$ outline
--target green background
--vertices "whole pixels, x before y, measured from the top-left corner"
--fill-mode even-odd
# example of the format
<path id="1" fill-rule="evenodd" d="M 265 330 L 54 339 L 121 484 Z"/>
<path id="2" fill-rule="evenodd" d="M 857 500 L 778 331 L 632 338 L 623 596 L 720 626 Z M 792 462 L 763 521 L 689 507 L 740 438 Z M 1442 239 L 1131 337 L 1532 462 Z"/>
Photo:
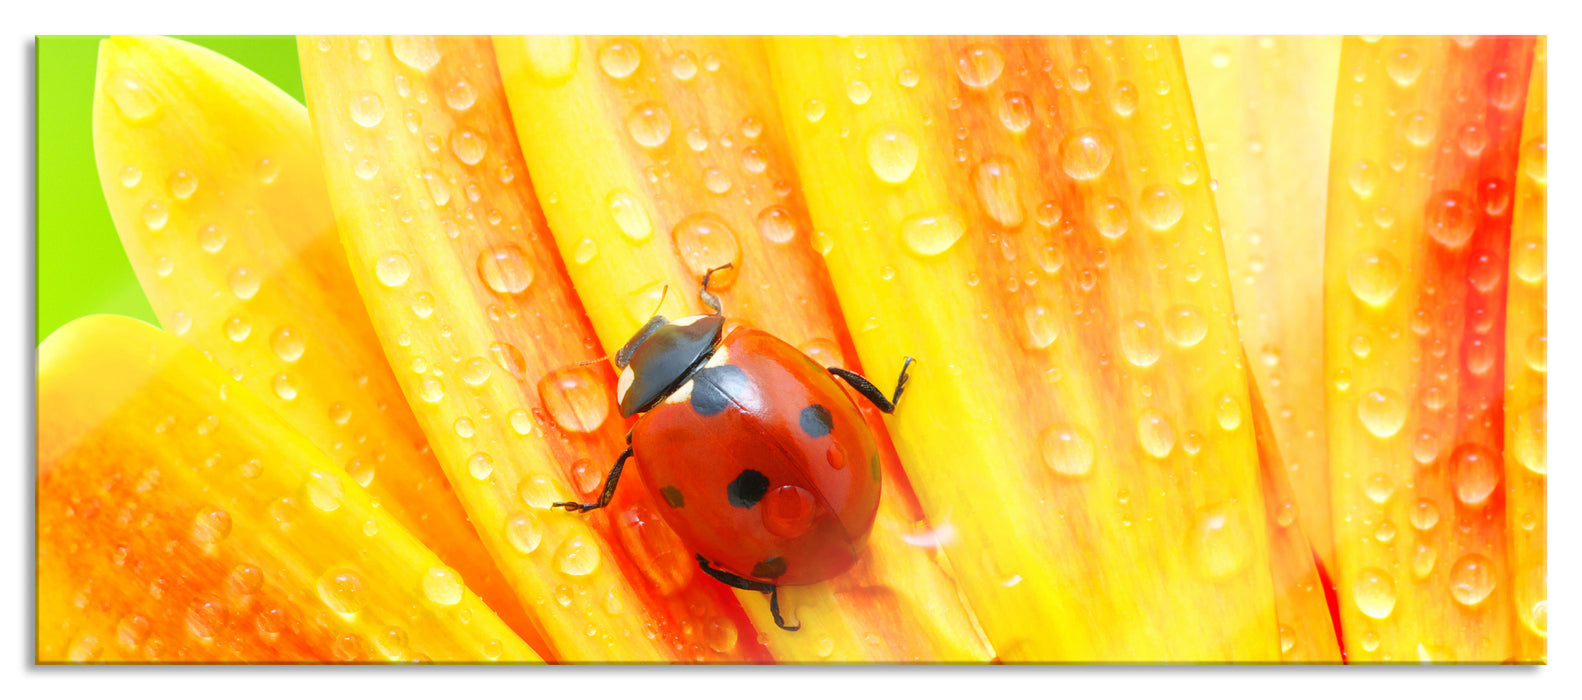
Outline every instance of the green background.
<path id="1" fill-rule="evenodd" d="M 136 317 L 158 324 L 152 309 L 141 290 L 116 233 L 101 190 L 95 164 L 91 125 L 98 43 L 103 36 L 39 36 L 36 41 L 36 161 L 37 215 L 36 246 L 37 342 L 75 318 L 99 312 Z M 269 80 L 300 101 L 304 99 L 294 37 L 181 36 L 186 40 L 225 55 Z"/>

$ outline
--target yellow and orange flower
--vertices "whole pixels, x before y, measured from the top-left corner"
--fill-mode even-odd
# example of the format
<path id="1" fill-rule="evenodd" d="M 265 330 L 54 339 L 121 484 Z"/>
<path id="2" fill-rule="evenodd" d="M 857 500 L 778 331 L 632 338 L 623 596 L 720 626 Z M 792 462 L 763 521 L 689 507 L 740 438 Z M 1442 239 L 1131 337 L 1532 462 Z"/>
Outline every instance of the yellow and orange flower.
<path id="1" fill-rule="evenodd" d="M 93 127 L 101 181 L 122 241 L 164 329 L 113 316 L 80 318 L 39 346 L 38 653 L 39 661 L 954 662 L 1545 661 L 1545 43 L 1528 38 L 1035 38 L 369 37 L 300 38 L 306 108 L 228 59 L 173 39 L 117 38 L 102 43 Z M 768 329 L 823 363 L 894 377 L 903 356 L 919 357 L 904 405 L 891 417 L 866 414 L 881 439 L 885 491 L 868 549 L 852 572 L 781 596 L 797 633 L 776 628 L 761 594 L 733 591 L 702 575 L 644 491 L 640 460 L 607 510 L 585 516 L 547 509 L 551 502 L 590 498 L 624 443 L 610 367 L 592 361 L 621 346 L 661 302 L 668 316 L 702 308 L 685 290 L 723 262 L 735 265 L 719 285 L 734 322 Z"/>

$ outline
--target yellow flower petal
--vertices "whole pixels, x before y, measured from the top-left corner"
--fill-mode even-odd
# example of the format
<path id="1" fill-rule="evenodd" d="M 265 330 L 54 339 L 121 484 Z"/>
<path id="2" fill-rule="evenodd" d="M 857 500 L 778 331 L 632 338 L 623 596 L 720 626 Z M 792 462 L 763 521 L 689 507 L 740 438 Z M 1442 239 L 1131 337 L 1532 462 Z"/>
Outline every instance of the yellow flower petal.
<path id="1" fill-rule="evenodd" d="M 620 347 L 655 310 L 665 285 L 672 287 L 663 312 L 673 316 L 705 312 L 696 294 L 701 274 L 716 265 L 734 264 L 712 282 L 733 322 L 760 327 L 807 351 L 824 364 L 858 369 L 823 262 L 807 243 L 810 230 L 770 84 L 761 41 L 753 38 L 497 38 L 501 69 L 525 156 L 569 272 L 606 349 Z M 990 658 L 946 570 L 930 548 L 905 544 L 927 525 L 892 455 L 887 452 L 885 493 L 869 547 L 856 569 L 826 583 L 784 589 L 781 608 L 802 631 L 788 633 L 774 626 L 762 593 L 737 593 L 778 661 L 982 661 Z M 564 42 L 569 53 L 547 51 L 551 42 Z M 885 386 L 895 375 L 881 373 L 874 380 Z M 899 370 L 900 354 L 883 364 Z"/>
<path id="2" fill-rule="evenodd" d="M 1210 172 L 1187 175 L 1213 178 L 1219 183 L 1214 195 L 1222 227 L 1240 334 L 1271 415 L 1274 435 L 1289 464 L 1282 465 L 1294 489 L 1294 502 L 1313 546 L 1328 565 L 1333 562 L 1323 402 L 1311 400 L 1323 392 L 1322 290 L 1324 223 L 1329 145 L 1339 64 L 1340 37 L 1232 37 L 1184 36 L 1180 41 Z"/>
<path id="3" fill-rule="evenodd" d="M 51 335 L 39 347 L 38 646 L 39 661 L 285 662 L 298 661 L 535 661 L 539 658 L 444 564 L 310 441 L 268 406 L 186 344 L 139 321 L 109 315 L 76 320 Z"/>
<path id="4" fill-rule="evenodd" d="M 1326 249 L 1325 316 L 1328 430 L 1339 598 L 1349 661 L 1503 661 L 1514 654 L 1501 461 L 1502 351 L 1512 196 L 1533 41 L 1523 37 L 1345 38 L 1330 165 Z"/>
<path id="5" fill-rule="evenodd" d="M 487 554 L 408 411 L 357 296 L 333 218 L 306 109 L 260 76 L 213 52 L 172 39 L 123 37 L 101 42 L 94 117 L 94 143 L 103 190 L 129 258 L 164 327 L 203 352 L 308 437 L 451 566 L 519 633 L 530 634 L 527 618 Z"/>
<path id="6" fill-rule="evenodd" d="M 1519 625 L 1516 634 L 1516 659 L 1523 662 L 1547 662 L 1547 353 L 1547 281 L 1546 266 L 1547 240 L 1547 140 L 1546 37 L 1538 37 L 1521 133 L 1521 148 L 1515 181 L 1505 336 L 1505 389 L 1504 398 L 1506 525 L 1510 549 L 1511 592 Z"/>
<path id="7" fill-rule="evenodd" d="M 769 62 L 815 230 L 859 354 L 873 376 L 893 376 L 903 355 L 919 357 L 905 403 L 892 420 L 892 436 L 925 511 L 937 523 L 948 513 L 958 538 L 945 547 L 967 598 L 998 656 L 1007 661 L 1110 660 L 1272 661 L 1280 658 L 1250 402 L 1207 178 L 1181 184 L 1182 170 L 1206 171 L 1177 46 L 1170 38 L 1053 39 L 771 39 Z"/>
<path id="8" fill-rule="evenodd" d="M 398 381 L 473 522 L 523 602 L 542 627 L 551 659 L 569 661 L 762 660 L 735 598 L 707 586 L 671 532 L 654 522 L 652 505 L 641 498 L 640 479 L 628 476 L 613 506 L 591 517 L 548 508 L 553 502 L 590 499 L 625 443 L 608 366 L 577 366 L 602 354 L 553 247 L 522 162 L 488 38 L 425 37 L 306 37 L 298 42 L 304 80 L 350 265 Z"/>

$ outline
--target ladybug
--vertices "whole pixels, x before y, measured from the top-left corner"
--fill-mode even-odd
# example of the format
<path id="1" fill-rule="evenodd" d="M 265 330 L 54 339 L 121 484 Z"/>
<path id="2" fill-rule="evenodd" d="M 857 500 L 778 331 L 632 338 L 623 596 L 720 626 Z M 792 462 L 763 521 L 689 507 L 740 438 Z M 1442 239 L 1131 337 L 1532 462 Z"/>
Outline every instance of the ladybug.
<path id="1" fill-rule="evenodd" d="M 790 344 L 762 330 L 739 326 L 726 336 L 720 300 L 708 290 L 710 277 L 729 264 L 706 272 L 698 295 L 714 313 L 670 320 L 655 314 L 615 355 L 620 372 L 617 396 L 622 417 L 639 416 L 627 437 L 628 446 L 615 461 L 596 503 L 556 503 L 551 506 L 582 513 L 609 505 L 627 459 L 638 458 L 664 518 L 695 555 L 702 572 L 731 587 L 767 593 L 775 624 L 789 631 L 779 611 L 778 587 L 816 583 L 843 573 L 855 563 L 873 526 L 881 490 L 880 458 L 876 439 L 852 398 L 838 382 L 843 380 L 880 410 L 891 414 L 906 385 L 911 358 L 906 358 L 895 388 L 888 398 L 867 379 L 843 368 L 822 366 Z"/>

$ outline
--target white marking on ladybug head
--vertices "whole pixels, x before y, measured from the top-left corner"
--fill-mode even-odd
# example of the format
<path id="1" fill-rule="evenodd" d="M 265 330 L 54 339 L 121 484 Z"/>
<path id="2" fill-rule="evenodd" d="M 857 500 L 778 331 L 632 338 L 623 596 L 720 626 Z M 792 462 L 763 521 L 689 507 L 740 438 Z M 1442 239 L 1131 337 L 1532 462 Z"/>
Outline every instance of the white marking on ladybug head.
<path id="1" fill-rule="evenodd" d="M 718 348 L 706 362 L 704 367 L 718 367 L 727 364 L 729 360 L 729 353 L 728 348 L 722 346 Z"/>
<path id="2" fill-rule="evenodd" d="M 690 400 L 690 396 L 694 387 L 694 382 L 689 380 L 680 387 L 665 399 L 664 403 L 671 404 L 684 403 Z"/>
<path id="3" fill-rule="evenodd" d="M 618 381 L 617 396 L 618 403 L 624 402 L 625 396 L 634 381 L 635 374 L 631 366 L 629 365 L 623 369 Z"/>
<path id="4" fill-rule="evenodd" d="M 681 327 L 689 326 L 707 317 L 703 315 L 695 315 L 677 319 L 671 322 L 671 325 Z"/>

